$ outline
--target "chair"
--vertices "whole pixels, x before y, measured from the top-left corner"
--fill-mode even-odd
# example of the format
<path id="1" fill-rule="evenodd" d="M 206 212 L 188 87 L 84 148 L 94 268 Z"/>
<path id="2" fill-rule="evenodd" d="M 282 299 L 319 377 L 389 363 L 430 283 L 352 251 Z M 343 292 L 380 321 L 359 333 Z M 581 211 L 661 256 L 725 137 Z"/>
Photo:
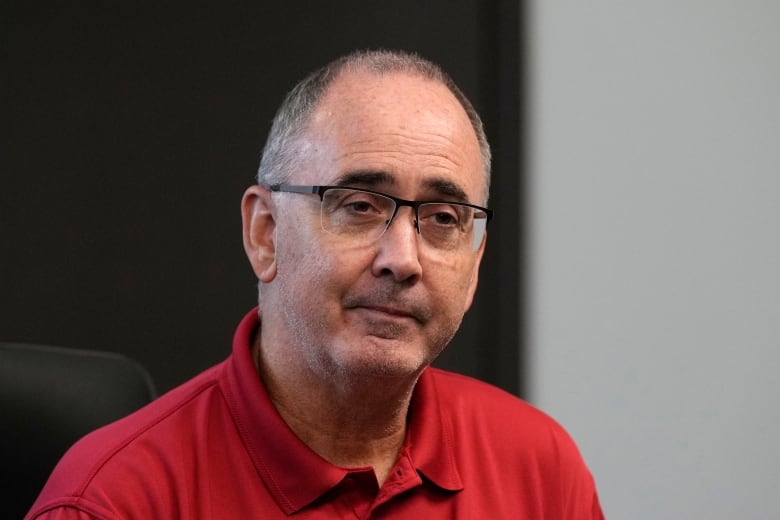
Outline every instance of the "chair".
<path id="1" fill-rule="evenodd" d="M 78 439 L 87 433 L 134 411 L 152 400 L 157 395 L 150 375 L 140 364 L 120 354 L 15 343 L 0 343 L 0 490 L 5 518 L 22 518 L 34 501 L 60 457 Z"/>

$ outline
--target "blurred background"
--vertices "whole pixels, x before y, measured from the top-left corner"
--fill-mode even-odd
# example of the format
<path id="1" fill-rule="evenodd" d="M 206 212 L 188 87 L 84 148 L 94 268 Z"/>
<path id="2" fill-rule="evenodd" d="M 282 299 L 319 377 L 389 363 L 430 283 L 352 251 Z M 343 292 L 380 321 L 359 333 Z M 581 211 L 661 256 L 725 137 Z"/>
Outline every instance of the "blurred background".
<path id="1" fill-rule="evenodd" d="M 234 326 L 256 302 L 255 282 L 241 245 L 239 200 L 252 179 L 273 113 L 288 89 L 308 72 L 352 48 L 379 47 L 411 49 L 443 65 L 481 112 L 496 157 L 490 206 L 495 209 L 476 303 L 441 365 L 494 383 L 546 409 L 573 434 L 594 474 L 608 518 L 776 518 L 780 513 L 780 451 L 775 445 L 780 435 L 780 248 L 780 31 L 780 5 L 770 1 L 546 2 L 403 0 L 395 2 L 329 2 L 149 5 L 96 2 L 42 2 L 0 6 L 0 121 L 0 339 L 124 353 L 145 364 L 162 392 L 228 356 Z"/>
<path id="2" fill-rule="evenodd" d="M 3 248 L 0 266 L 0 339 L 124 352 L 148 367 L 162 392 L 227 356 L 236 324 L 256 303 L 256 281 L 243 251 L 239 205 L 244 189 L 252 183 L 273 114 L 288 90 L 308 73 L 335 58 L 357 48 L 399 48 L 414 51 L 441 64 L 465 90 L 483 116 L 497 156 L 493 207 L 500 213 L 483 274 L 484 290 L 453 348 L 440 363 L 489 380 L 511 391 L 518 391 L 519 221 L 516 216 L 519 187 L 519 6 L 494 1 L 402 2 L 258 2 L 232 3 L 192 2 L 115 4 L 101 1 L 4 4 L 0 14 L 3 68 L 2 216 Z M 500 298 L 506 304 L 497 311 L 494 303 Z"/>

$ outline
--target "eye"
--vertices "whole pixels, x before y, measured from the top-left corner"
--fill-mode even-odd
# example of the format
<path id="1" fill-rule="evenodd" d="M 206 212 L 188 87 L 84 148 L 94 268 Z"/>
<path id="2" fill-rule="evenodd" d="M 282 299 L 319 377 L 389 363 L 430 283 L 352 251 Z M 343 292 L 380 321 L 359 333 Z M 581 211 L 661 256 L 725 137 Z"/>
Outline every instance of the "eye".
<path id="1" fill-rule="evenodd" d="M 344 190 L 347 193 L 343 193 L 337 206 L 339 211 L 344 211 L 356 214 L 374 214 L 383 212 L 382 204 L 379 198 L 369 193 Z"/>
<path id="2" fill-rule="evenodd" d="M 352 211 L 356 213 L 366 213 L 371 211 L 374 207 L 370 201 L 364 200 L 350 200 L 348 201 L 344 201 L 341 206 L 343 208 Z"/>
<path id="3" fill-rule="evenodd" d="M 455 225 L 457 222 L 457 218 L 453 215 L 449 213 L 445 212 L 439 212 L 434 215 L 434 219 L 436 224 L 446 226 L 451 225 Z"/>
<path id="4" fill-rule="evenodd" d="M 323 211 L 330 219 L 335 220 L 343 224 L 360 225 L 377 222 L 383 222 L 388 219 L 393 210 L 393 202 L 385 197 L 355 189 L 344 188 L 328 190 L 323 198 Z"/>
<path id="5" fill-rule="evenodd" d="M 443 227 L 458 227 L 462 219 L 460 212 L 454 205 L 448 204 L 426 204 L 420 208 L 420 218 L 432 225 Z"/>

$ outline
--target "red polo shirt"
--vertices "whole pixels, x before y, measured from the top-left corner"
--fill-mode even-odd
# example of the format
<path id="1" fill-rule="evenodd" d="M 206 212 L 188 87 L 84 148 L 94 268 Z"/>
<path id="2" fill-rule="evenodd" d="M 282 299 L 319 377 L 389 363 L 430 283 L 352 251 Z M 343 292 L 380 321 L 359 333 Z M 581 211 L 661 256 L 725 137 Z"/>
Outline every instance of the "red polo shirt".
<path id="1" fill-rule="evenodd" d="M 256 372 L 250 354 L 250 344 L 260 322 L 254 310 L 238 325 L 231 357 L 127 417 L 90 434 L 73 446 L 59 463 L 27 517 L 41 519 L 157 519 L 340 518 L 603 519 L 592 478 L 571 439 L 558 424 L 520 399 L 475 379 L 435 369 L 426 369 L 416 386 L 411 405 L 408 433 L 395 468 L 380 489 L 370 468 L 345 469 L 331 465 L 300 441 L 276 412 Z"/>

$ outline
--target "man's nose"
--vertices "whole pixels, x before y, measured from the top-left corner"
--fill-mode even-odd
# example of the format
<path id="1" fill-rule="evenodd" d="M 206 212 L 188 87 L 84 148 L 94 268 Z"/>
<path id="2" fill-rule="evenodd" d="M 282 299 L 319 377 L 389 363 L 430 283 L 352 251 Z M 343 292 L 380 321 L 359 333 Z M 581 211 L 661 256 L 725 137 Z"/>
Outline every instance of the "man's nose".
<path id="1" fill-rule="evenodd" d="M 422 268 L 419 257 L 420 237 L 413 207 L 400 207 L 384 233 L 377 241 L 377 253 L 372 268 L 373 275 L 378 276 L 389 274 L 398 282 L 418 279 L 422 274 Z"/>

